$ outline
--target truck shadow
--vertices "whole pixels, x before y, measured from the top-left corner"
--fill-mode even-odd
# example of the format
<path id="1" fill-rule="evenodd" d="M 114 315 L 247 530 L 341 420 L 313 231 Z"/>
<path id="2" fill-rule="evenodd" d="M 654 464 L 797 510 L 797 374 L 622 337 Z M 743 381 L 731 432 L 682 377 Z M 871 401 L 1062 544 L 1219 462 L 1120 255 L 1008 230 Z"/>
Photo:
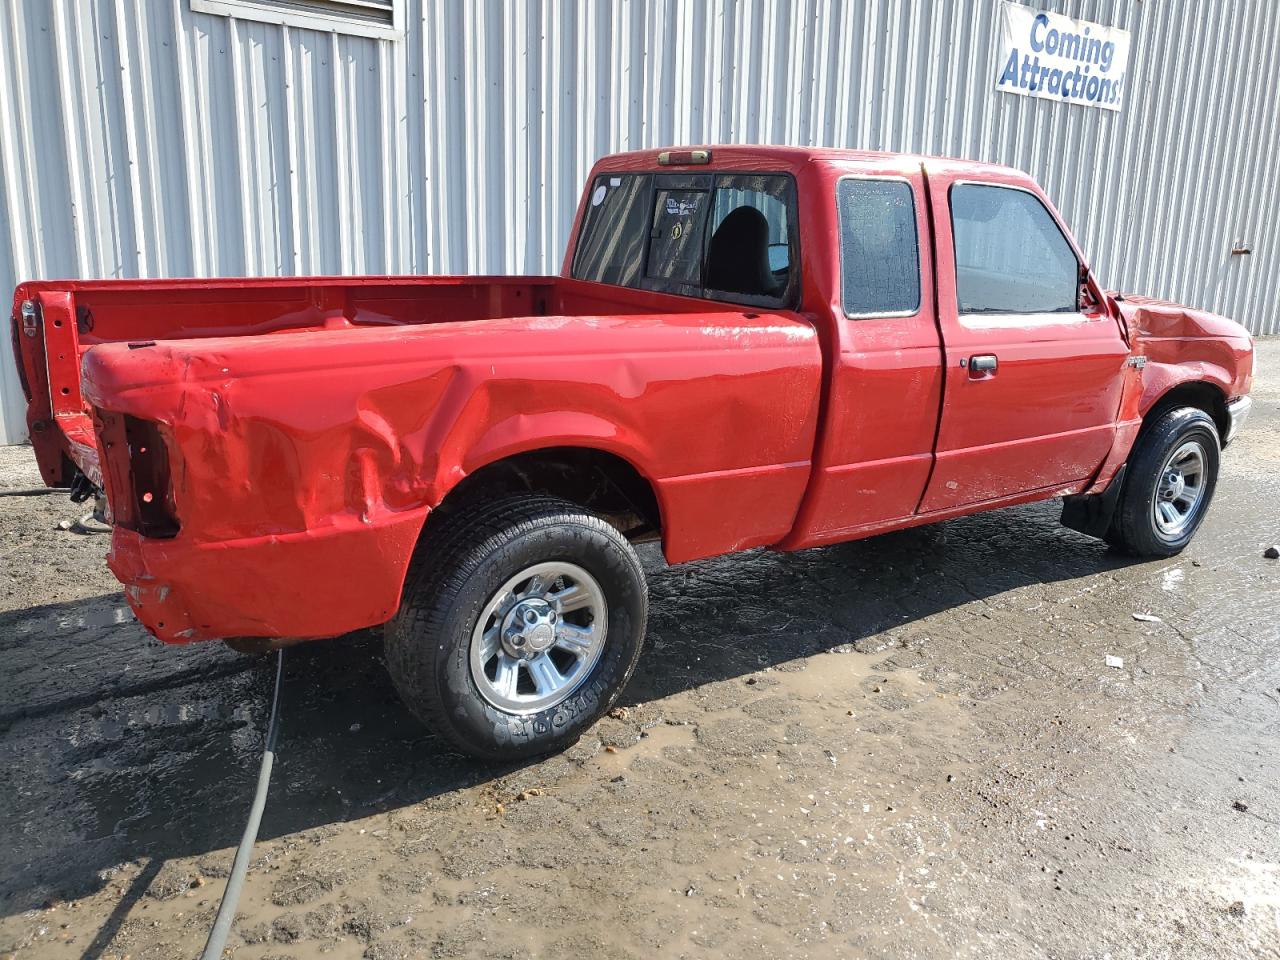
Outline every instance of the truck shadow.
<path id="1" fill-rule="evenodd" d="M 223 851 L 237 844 L 255 782 L 274 671 L 274 657 L 246 658 L 213 644 L 178 651 L 155 644 L 122 612 L 119 594 L 0 614 L 0 648 L 6 655 L 9 694 L 0 705 L 0 763 L 10 801 L 0 812 L 0 832 L 18 841 L 0 852 L 0 911 L 8 915 L 35 907 L 48 898 L 77 898 L 103 886 L 113 864 L 147 857 L 149 883 L 162 861 Z M 1037 505 L 789 556 L 760 551 L 671 568 L 646 551 L 651 597 L 651 624 L 646 652 L 621 703 L 640 704 L 859 641 L 1027 585 L 1095 575 L 1130 563 L 1098 543 L 1058 528 L 1053 505 Z M 416 803 L 500 777 L 518 767 L 478 764 L 452 752 L 433 739 L 403 708 L 382 666 L 378 638 L 366 633 L 302 645 L 286 653 L 280 746 L 261 838 L 267 839 Z M 106 946 L 115 930 L 104 928 L 93 942 Z"/>

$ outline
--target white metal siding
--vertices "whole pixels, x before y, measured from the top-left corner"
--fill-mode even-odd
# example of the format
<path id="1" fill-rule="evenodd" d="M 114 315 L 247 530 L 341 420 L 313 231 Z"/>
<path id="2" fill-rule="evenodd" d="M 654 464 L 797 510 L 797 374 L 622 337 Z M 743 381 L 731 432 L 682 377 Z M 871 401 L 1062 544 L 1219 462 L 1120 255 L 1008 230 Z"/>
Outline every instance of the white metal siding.
<path id="1" fill-rule="evenodd" d="M 577 197 L 591 160 L 602 153 L 667 144 L 730 142 L 818 144 L 933 153 L 1009 163 L 1035 174 L 1062 211 L 1105 283 L 1221 311 L 1262 332 L 1279 332 L 1280 253 L 1276 235 L 1280 187 L 1271 162 L 1280 154 L 1280 23 L 1271 0 L 1156 2 L 1057 0 L 1041 6 L 1132 31 L 1130 83 L 1121 113 L 997 93 L 992 86 L 997 0 L 913 0 L 839 3 L 820 0 L 501 2 L 405 0 L 405 38 L 394 43 L 189 12 L 188 0 L 0 0 L 0 290 L 23 278 L 336 273 L 556 272 Z M 22 438 L 22 406 L 5 334 L 0 367 L 4 439 Z M 1250 256 L 1230 256 L 1236 239 L 1252 245 Z"/>

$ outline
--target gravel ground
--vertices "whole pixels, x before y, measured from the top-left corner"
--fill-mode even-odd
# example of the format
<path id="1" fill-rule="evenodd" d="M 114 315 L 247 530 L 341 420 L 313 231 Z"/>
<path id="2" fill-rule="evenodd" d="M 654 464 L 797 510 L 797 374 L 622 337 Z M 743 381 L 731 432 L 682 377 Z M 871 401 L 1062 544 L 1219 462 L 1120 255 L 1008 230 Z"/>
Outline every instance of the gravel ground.
<path id="1" fill-rule="evenodd" d="M 446 751 L 399 706 L 370 635 L 308 644 L 286 653 L 280 757 L 230 951 L 237 958 L 559 957 L 1280 958 L 1280 564 L 1261 555 L 1280 535 L 1280 341 L 1264 341 L 1254 420 L 1227 453 L 1215 504 L 1193 547 L 1175 560 L 1134 563 L 1056 525 L 1057 506 L 1045 503 L 792 556 L 760 552 L 669 568 L 648 552 L 653 611 L 647 649 L 620 707 L 566 754 L 523 766 L 486 767 Z M 0 956 L 51 957 L 195 957 L 212 919 L 255 781 L 274 660 L 239 656 L 217 645 L 165 649 L 139 629 L 103 563 L 105 537 L 57 528 L 82 512 L 62 496 L 0 497 L 0 640 L 6 672 L 0 706 Z M 0 448 L 0 491 L 39 483 L 27 448 Z"/>

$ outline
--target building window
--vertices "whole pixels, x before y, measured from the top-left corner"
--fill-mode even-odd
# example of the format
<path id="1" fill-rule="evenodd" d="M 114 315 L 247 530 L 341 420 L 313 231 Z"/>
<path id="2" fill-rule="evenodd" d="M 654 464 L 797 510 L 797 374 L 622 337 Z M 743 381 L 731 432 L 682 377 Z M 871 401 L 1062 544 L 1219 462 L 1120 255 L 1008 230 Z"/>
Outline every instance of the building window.
<path id="1" fill-rule="evenodd" d="M 307 29 L 386 39 L 399 39 L 403 34 L 404 0 L 188 0 L 192 11 Z"/>

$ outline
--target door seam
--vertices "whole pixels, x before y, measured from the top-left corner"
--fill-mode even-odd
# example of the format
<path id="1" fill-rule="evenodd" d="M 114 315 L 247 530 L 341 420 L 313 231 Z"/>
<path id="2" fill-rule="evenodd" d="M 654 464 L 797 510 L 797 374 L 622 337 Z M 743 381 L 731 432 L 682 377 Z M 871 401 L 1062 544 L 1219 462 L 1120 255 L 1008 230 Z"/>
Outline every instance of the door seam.
<path id="1" fill-rule="evenodd" d="M 930 181 L 926 164 L 922 162 L 920 166 L 927 224 L 929 233 L 931 276 L 930 280 L 933 296 L 933 319 L 938 339 L 940 380 L 938 407 L 935 418 L 934 435 L 930 453 L 930 463 L 928 472 L 918 500 L 911 515 L 918 515 L 930 489 L 938 463 L 938 447 L 948 391 L 949 370 L 945 339 L 941 323 L 940 310 L 937 230 Z"/>

